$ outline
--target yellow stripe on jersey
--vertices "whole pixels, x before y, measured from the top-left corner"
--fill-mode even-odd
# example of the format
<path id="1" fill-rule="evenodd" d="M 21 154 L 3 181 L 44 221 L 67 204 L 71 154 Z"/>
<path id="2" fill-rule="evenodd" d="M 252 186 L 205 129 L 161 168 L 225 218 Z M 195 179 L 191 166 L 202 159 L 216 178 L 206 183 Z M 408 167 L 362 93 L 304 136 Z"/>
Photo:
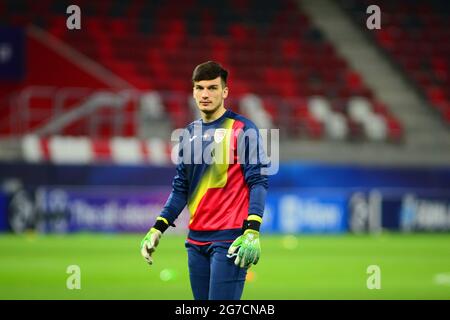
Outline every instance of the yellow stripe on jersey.
<path id="1" fill-rule="evenodd" d="M 234 119 L 226 119 L 223 124 L 222 129 L 225 129 L 225 134 L 222 140 L 218 143 L 221 145 L 214 149 L 216 153 L 213 157 L 217 160 L 210 164 L 201 178 L 196 188 L 188 200 L 188 207 L 190 214 L 190 223 L 191 223 L 201 200 L 209 189 L 216 188 L 223 188 L 226 184 L 228 176 L 228 171 L 230 155 L 230 148 L 232 128 L 234 123 Z M 219 127 L 216 131 L 221 129 Z"/>

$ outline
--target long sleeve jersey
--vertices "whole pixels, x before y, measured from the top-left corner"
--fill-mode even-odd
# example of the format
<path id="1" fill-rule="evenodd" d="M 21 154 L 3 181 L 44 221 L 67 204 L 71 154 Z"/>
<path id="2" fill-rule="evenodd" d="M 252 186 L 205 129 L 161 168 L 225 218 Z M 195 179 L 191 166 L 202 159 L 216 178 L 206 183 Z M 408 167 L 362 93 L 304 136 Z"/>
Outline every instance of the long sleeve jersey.
<path id="1" fill-rule="evenodd" d="M 259 130 L 251 121 L 236 113 L 227 110 L 221 117 L 211 122 L 206 123 L 199 119 L 189 124 L 180 139 L 178 158 L 176 173 L 172 185 L 172 191 L 160 215 L 172 224 L 187 204 L 190 213 L 189 230 L 187 241 L 197 244 L 205 244 L 218 241 L 232 241 L 242 233 L 242 224 L 249 214 L 263 216 L 266 195 L 268 187 L 268 178 L 264 171 L 268 165 Z"/>

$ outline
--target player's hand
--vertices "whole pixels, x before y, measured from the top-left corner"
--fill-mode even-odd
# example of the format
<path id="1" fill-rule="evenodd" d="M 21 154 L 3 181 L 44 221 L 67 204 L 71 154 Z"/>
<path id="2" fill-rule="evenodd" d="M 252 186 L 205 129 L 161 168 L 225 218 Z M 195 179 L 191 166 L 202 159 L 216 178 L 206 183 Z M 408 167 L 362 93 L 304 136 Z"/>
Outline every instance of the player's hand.
<path id="1" fill-rule="evenodd" d="M 237 238 L 231 245 L 228 251 L 228 257 L 236 256 L 236 257 L 234 264 L 242 268 L 249 268 L 252 264 L 256 265 L 260 257 L 261 251 L 259 237 L 259 232 L 251 229 L 247 229 L 244 234 Z M 238 250 L 236 255 L 236 250 Z"/>
<path id="2" fill-rule="evenodd" d="M 155 228 L 151 228 L 149 232 L 146 235 L 141 242 L 141 253 L 144 258 L 149 264 L 150 265 L 152 265 L 153 261 L 152 255 L 159 243 L 162 233 L 161 231 Z"/>

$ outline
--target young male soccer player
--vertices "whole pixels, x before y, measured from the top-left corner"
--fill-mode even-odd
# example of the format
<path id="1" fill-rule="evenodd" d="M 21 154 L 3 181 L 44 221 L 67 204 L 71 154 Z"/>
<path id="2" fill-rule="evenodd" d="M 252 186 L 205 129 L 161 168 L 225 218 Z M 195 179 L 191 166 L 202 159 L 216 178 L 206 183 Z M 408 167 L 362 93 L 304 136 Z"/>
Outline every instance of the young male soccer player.
<path id="1" fill-rule="evenodd" d="M 188 264 L 193 295 L 196 300 L 219 299 L 238 300 L 242 295 L 247 269 L 258 262 L 260 255 L 259 229 L 262 219 L 268 185 L 267 175 L 264 174 L 265 165 L 263 160 L 265 156 L 258 129 L 251 121 L 225 108 L 224 101 L 228 94 L 227 80 L 228 72 L 218 63 L 209 61 L 196 66 L 192 77 L 194 97 L 202 118 L 189 124 L 180 144 L 180 159 L 172 185 L 173 189 L 160 215 L 153 226 L 141 242 L 141 253 L 148 263 L 152 264 L 152 254 L 157 246 L 163 233 L 175 220 L 186 205 L 190 212 L 189 233 L 185 244 L 188 254 Z"/>

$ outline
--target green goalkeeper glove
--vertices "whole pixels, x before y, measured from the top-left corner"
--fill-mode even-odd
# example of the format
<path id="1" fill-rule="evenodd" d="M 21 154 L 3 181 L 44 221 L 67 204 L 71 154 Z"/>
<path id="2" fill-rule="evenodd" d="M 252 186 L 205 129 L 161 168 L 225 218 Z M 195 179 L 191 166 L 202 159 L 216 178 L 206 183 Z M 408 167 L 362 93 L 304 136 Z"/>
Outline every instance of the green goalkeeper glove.
<path id="1" fill-rule="evenodd" d="M 158 245 L 164 231 L 169 227 L 169 223 L 166 219 L 162 217 L 158 217 L 154 225 L 148 232 L 141 242 L 140 246 L 141 254 L 150 266 L 153 264 L 153 260 L 152 255 Z"/>
<path id="2" fill-rule="evenodd" d="M 142 255 L 149 265 L 152 265 L 153 261 L 152 255 L 159 243 L 160 239 L 162 235 L 161 231 L 152 227 L 141 242 L 141 253 Z"/>
<path id="3" fill-rule="evenodd" d="M 256 265 L 260 257 L 261 250 L 260 245 L 259 236 L 259 232 L 254 230 L 248 229 L 239 237 L 233 242 L 228 251 L 228 255 L 232 256 L 239 247 L 235 261 L 235 264 L 243 268 L 249 268 L 252 264 Z"/>
<path id="4" fill-rule="evenodd" d="M 262 220 L 260 216 L 254 215 L 250 215 L 244 223 L 244 231 L 243 235 L 239 236 L 231 245 L 228 251 L 228 257 L 230 258 L 236 256 L 234 264 L 242 268 L 249 268 L 253 264 L 257 264 L 259 260 L 261 252 L 259 237 L 259 228 Z M 238 251 L 236 255 L 236 250 Z"/>

